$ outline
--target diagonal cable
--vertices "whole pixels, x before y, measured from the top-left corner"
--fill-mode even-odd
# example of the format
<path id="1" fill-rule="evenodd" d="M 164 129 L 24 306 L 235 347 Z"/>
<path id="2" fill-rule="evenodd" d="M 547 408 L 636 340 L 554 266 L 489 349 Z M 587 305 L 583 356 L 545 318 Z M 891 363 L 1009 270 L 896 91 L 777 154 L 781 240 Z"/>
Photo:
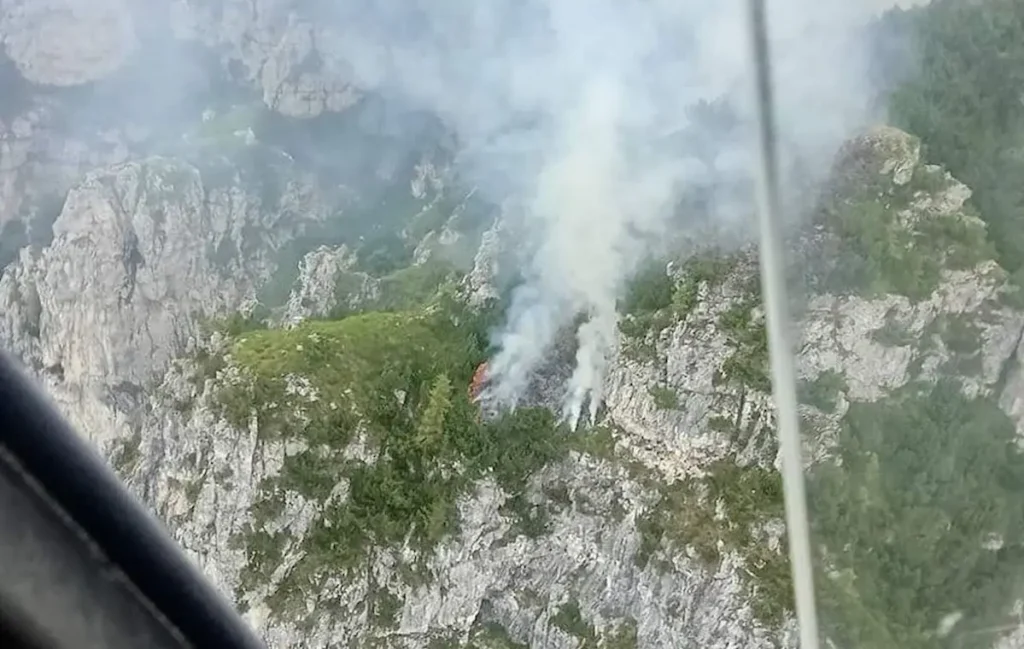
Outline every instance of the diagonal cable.
<path id="1" fill-rule="evenodd" d="M 768 338 L 771 372 L 781 454 L 787 530 L 801 649 L 818 649 L 819 645 L 810 542 L 797 404 L 794 354 L 789 338 L 790 324 L 781 232 L 778 157 L 765 0 L 749 0 L 749 22 L 755 81 L 759 165 L 757 186 L 761 280 Z"/>

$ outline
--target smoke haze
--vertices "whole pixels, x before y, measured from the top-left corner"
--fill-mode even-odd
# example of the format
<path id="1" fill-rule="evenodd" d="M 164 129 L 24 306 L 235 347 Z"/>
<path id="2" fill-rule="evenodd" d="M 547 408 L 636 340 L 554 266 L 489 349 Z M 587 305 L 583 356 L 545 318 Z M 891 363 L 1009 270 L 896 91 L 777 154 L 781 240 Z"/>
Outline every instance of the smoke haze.
<path id="1" fill-rule="evenodd" d="M 578 331 L 577 365 L 566 391 L 565 415 L 574 425 L 588 399 L 593 415 L 616 336 L 616 303 L 634 270 L 666 235 L 682 194 L 711 168 L 736 186 L 744 186 L 751 172 L 749 137 L 712 139 L 703 159 L 667 136 L 695 127 L 688 118 L 698 101 L 725 103 L 738 119 L 740 134 L 751 124 L 745 2 L 700 3 L 675 0 L 500 0 L 484 3 L 464 0 L 444 3 L 352 3 L 331 11 L 330 24 L 342 26 L 329 44 L 360 86 L 390 92 L 438 114 L 460 139 L 460 171 L 497 200 L 513 199 L 522 209 L 514 217 L 526 235 L 522 285 L 514 292 L 507 322 L 497 334 L 498 351 L 490 366 L 491 387 L 484 397 L 504 406 L 514 406 L 558 333 L 582 314 L 587 318 Z M 872 10 L 837 1 L 783 0 L 769 3 L 777 95 L 786 162 L 804 169 L 822 168 L 839 143 L 869 118 L 865 50 L 860 47 L 859 29 Z M 733 198 L 719 218 L 748 226 L 748 202 Z"/>
<path id="2" fill-rule="evenodd" d="M 507 214 L 524 281 L 513 293 L 507 320 L 496 334 L 497 352 L 490 365 L 491 383 L 484 397 L 498 406 L 515 406 L 559 332 L 579 321 L 577 364 L 566 389 L 565 415 L 574 424 L 588 403 L 591 417 L 598 407 L 607 361 L 615 351 L 618 301 L 634 271 L 685 229 L 711 224 L 732 242 L 750 233 L 751 115 L 745 0 L 547 0 L 351 1 L 304 0 L 292 3 L 259 2 L 258 24 L 304 26 L 320 76 L 350 81 L 355 88 L 437 116 L 458 141 L 457 172 L 493 203 L 515 206 Z M 860 28 L 880 5 L 829 0 L 776 0 L 769 3 L 780 133 L 790 180 L 805 187 L 825 168 L 838 144 L 871 118 L 866 45 Z M 186 88 L 213 86 L 193 66 L 147 31 L 120 85 L 136 84 L 129 107 L 141 114 L 191 110 L 204 101 Z M 75 119 L 113 121 L 128 109 L 98 95 Z M 167 24 L 161 13 L 135 6 L 137 26 Z M 705 193 L 700 208 L 687 213 L 682 199 L 697 189 Z M 227 0 L 222 15 L 257 9 Z M 287 57 L 290 44 L 282 42 L 274 56 Z"/>

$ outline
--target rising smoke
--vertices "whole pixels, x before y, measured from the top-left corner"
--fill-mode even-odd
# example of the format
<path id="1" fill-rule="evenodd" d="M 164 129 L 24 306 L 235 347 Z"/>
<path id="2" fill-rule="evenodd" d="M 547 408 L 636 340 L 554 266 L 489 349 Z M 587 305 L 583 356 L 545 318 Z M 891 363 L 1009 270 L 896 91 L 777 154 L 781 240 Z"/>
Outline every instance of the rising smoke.
<path id="1" fill-rule="evenodd" d="M 616 305 L 630 276 L 677 222 L 679 198 L 709 164 L 742 184 L 751 173 L 749 138 L 711 141 L 710 157 L 671 143 L 669 135 L 688 129 L 693 107 L 703 102 L 726 103 L 745 127 L 751 123 L 745 1 L 701 2 L 690 0 L 464 0 L 405 2 L 386 0 L 328 8 L 335 33 L 320 43 L 361 87 L 392 93 L 440 116 L 459 137 L 461 172 L 500 201 L 514 197 L 520 229 L 527 233 L 524 282 L 513 295 L 507 321 L 497 334 L 498 351 L 490 365 L 491 384 L 483 397 L 501 406 L 515 406 L 558 333 L 583 315 L 575 370 L 566 389 L 565 415 L 574 426 L 588 403 L 591 419 L 599 406 L 608 358 L 614 353 L 617 323 Z M 793 169 L 822 169 L 840 142 L 868 118 L 868 89 L 859 31 L 870 10 L 842 0 L 778 0 L 769 3 L 781 132 L 785 143 L 785 160 Z"/>

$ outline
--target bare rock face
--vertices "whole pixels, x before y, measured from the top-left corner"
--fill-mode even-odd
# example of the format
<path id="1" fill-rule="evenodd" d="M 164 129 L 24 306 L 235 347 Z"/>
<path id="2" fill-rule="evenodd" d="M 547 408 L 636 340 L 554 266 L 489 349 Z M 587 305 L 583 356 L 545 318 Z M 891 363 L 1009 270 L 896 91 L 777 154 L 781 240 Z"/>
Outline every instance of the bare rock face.
<path id="1" fill-rule="evenodd" d="M 332 74 L 324 68 L 323 56 L 316 47 L 317 33 L 312 24 L 299 25 L 285 32 L 280 40 L 268 54 L 259 78 L 265 104 L 282 114 L 294 117 L 313 117 L 323 112 L 340 112 L 353 105 L 362 95 L 352 84 L 339 75 Z"/>
<path id="2" fill-rule="evenodd" d="M 284 115 L 303 118 L 314 117 L 325 112 L 341 112 L 356 103 L 364 95 L 354 84 L 342 62 L 334 60 L 329 51 L 321 46 L 330 36 L 317 20 L 300 15 L 290 0 L 259 0 L 252 2 L 245 0 L 183 0 L 173 5 L 173 29 L 180 39 L 194 39 L 221 52 L 227 65 L 236 66 L 247 81 L 260 90 L 265 104 Z"/>
<path id="3" fill-rule="evenodd" d="M 233 80 L 256 88 L 268 108 L 288 117 L 312 117 L 327 112 L 343 112 L 361 98 L 341 64 L 323 51 L 324 28 L 294 12 L 291 2 L 264 0 L 255 4 L 234 0 L 157 2 L 138 5 L 117 0 L 44 0 L 37 2 L 10 1 L 0 6 L 0 77 L 6 95 L 0 99 L 0 259 L 0 267 L 10 262 L 20 245 L 49 241 L 49 230 L 69 189 L 83 173 L 140 155 L 133 147 L 138 126 L 126 119 L 98 128 L 77 121 L 77 109 L 102 115 L 117 108 L 117 93 L 138 90 L 131 76 L 141 74 L 132 57 L 175 58 L 183 47 L 221 59 L 223 70 L 206 72 L 219 79 L 227 72 Z M 77 104 L 98 88 L 103 88 L 104 98 L 86 108 Z M 171 64 L 183 84 L 187 65 Z M 154 109 L 173 102 L 173 97 L 152 100 Z M 146 106 L 146 97 L 125 97 L 126 102 Z M 72 95 L 63 89 L 77 86 L 83 95 Z M 51 94 L 39 93 L 39 86 L 49 87 Z"/>
<path id="4" fill-rule="evenodd" d="M 282 322 L 289 326 L 297 324 L 311 317 L 321 317 L 330 314 L 335 309 L 354 309 L 360 304 L 374 299 L 378 292 L 377 280 L 364 273 L 352 269 L 356 261 L 355 256 L 345 245 L 335 248 L 321 246 L 305 255 L 298 265 L 298 275 L 283 311 Z M 339 282 L 345 282 L 346 291 L 339 291 Z"/>
<path id="5" fill-rule="evenodd" d="M 13 61 L 24 78 L 35 84 L 58 86 L 74 86 L 103 78 L 119 68 L 131 54 L 136 45 L 134 28 L 129 7 L 121 0 L 17 0 L 4 3 L 0 8 L 0 40 L 7 56 Z"/>
<path id="6" fill-rule="evenodd" d="M 246 82 L 258 89 L 266 106 L 289 117 L 313 117 L 326 112 L 342 112 L 361 98 L 363 93 L 355 87 L 344 63 L 321 45 L 330 37 L 320 20 L 298 13 L 290 0 L 260 0 L 254 4 L 243 0 L 175 0 L 133 5 L 122 0 L 13 0 L 0 7 L 0 42 L 6 57 L 25 81 L 39 86 L 74 87 L 114 77 L 139 50 L 152 44 L 139 42 L 152 37 L 140 35 L 141 29 L 171 32 L 180 41 L 193 41 L 217 54 L 238 81 Z M 175 53 L 156 46 L 146 54 L 158 59 Z"/>
<path id="7" fill-rule="evenodd" d="M 303 226 L 324 214 L 307 185 L 288 183 L 275 206 L 264 205 L 265 197 L 237 184 L 205 187 L 199 169 L 175 160 L 153 158 L 88 174 L 70 193 L 54 228 L 54 241 L 39 253 L 24 249 L 19 260 L 0 277 L 0 302 L 3 306 L 0 341 L 44 375 L 58 399 L 82 430 L 97 436 L 118 435 L 109 418 L 122 421 L 152 377 L 193 342 L 204 317 L 241 308 L 274 268 L 272 252 Z M 260 231 L 264 246 L 254 250 L 246 237 Z"/>
<path id="8" fill-rule="evenodd" d="M 89 139 L 61 132 L 56 126 L 58 111 L 52 103 L 30 101 L 20 111 L 8 116 L 0 116 L 0 240 L 0 268 L 11 260 L 16 248 L 31 241 L 48 240 L 50 227 L 59 213 L 68 189 L 86 172 L 102 166 L 123 162 L 129 157 L 129 143 L 123 134 L 113 130 L 100 133 Z"/>
<path id="9" fill-rule="evenodd" d="M 722 314 L 744 299 L 757 265 L 750 260 L 738 265 L 721 285 L 701 287 L 700 299 L 681 322 L 661 332 L 657 340 L 648 342 L 646 358 L 629 352 L 638 343 L 628 339 L 623 341 L 625 351 L 608 376 L 605 392 L 609 417 L 628 434 L 622 440 L 632 454 L 670 481 L 702 474 L 703 468 L 718 460 L 740 455 L 744 462 L 773 462 L 775 457 L 761 455 L 764 445 L 771 446 L 774 413 L 769 393 L 745 385 L 724 383 L 721 379 L 722 368 L 734 353 L 728 337 L 719 324 Z M 712 420 L 730 421 L 729 430 L 715 429 Z M 671 404 L 655 397 L 659 390 L 674 397 Z M 733 428 L 748 431 L 740 441 L 732 434 Z"/>
<path id="10" fill-rule="evenodd" d="M 484 234 L 479 248 L 474 258 L 473 266 L 467 281 L 468 301 L 475 306 L 480 306 L 490 300 L 497 298 L 497 293 L 494 288 L 494 282 L 498 267 L 498 259 L 500 251 L 500 220 L 494 223 Z"/>

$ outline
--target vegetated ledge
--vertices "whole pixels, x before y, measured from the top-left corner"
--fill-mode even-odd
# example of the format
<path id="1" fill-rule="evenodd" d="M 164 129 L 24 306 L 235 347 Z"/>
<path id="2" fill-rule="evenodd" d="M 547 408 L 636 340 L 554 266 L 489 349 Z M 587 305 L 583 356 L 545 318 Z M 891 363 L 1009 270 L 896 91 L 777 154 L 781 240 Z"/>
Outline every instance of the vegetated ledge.
<path id="1" fill-rule="evenodd" d="M 905 296 L 912 305 L 931 297 L 955 271 L 987 273 L 994 255 L 983 224 L 967 201 L 971 191 L 937 167 L 921 163 L 919 140 L 901 131 L 883 127 L 851 142 L 837 159 L 833 182 L 810 223 L 796 236 L 802 272 L 799 288 L 810 295 L 822 293 L 865 300 L 895 295 Z M 768 393 L 767 348 L 753 253 L 741 252 L 727 255 L 701 255 L 655 263 L 637 276 L 623 305 L 630 314 L 621 325 L 627 355 L 642 363 L 656 362 L 668 339 L 660 334 L 673 327 L 705 326 L 702 302 L 725 295 L 729 302 L 714 321 L 732 351 L 718 370 L 715 383 L 722 389 Z M 643 550 L 639 559 L 645 562 L 668 543 L 697 552 L 712 562 L 723 549 L 745 555 L 755 596 L 753 602 L 762 620 L 777 619 L 791 609 L 789 577 L 784 554 L 764 554 L 767 547 L 756 531 L 782 510 L 777 472 L 770 468 L 740 467 L 728 460 L 707 467 L 709 478 L 663 489 L 663 498 L 642 522 Z M 888 412 L 887 402 L 853 404 L 848 411 L 836 413 L 838 394 L 848 389 L 842 372 L 826 372 L 801 386 L 801 402 L 831 418 L 839 429 L 840 449 L 879 412 Z M 962 316 L 942 315 L 934 324 L 953 353 L 977 352 L 977 329 Z M 848 571 L 843 597 L 860 598 L 857 610 L 873 611 L 871 585 L 888 577 L 864 563 Z M 814 476 L 818 510 L 836 514 L 836 495 L 856 500 L 854 481 Z M 957 408 L 985 419 L 1000 418 L 991 398 L 967 399 L 962 394 L 946 399 Z M 838 553 L 841 543 L 842 522 L 823 515 L 818 539 Z M 891 639 L 916 637 L 897 631 L 902 620 L 876 621 L 878 627 L 864 632 Z M 651 394 L 659 407 L 673 409 L 679 400 L 669 384 Z M 733 423 L 712 417 L 711 425 L 731 435 Z M 704 506 L 693 506 L 702 500 L 711 507 L 713 526 L 702 520 Z M 720 528 L 726 534 L 701 538 L 700 531 Z M 995 445 L 1004 444 L 1004 424 L 990 426 L 999 431 Z M 742 274 L 748 273 L 749 287 L 742 289 Z M 871 574 L 871 584 L 853 578 Z M 878 445 L 879 439 L 872 437 L 868 449 Z M 855 637 L 854 625 L 843 632 Z M 905 616 L 922 614 L 916 609 Z"/>
<path id="2" fill-rule="evenodd" d="M 243 379 L 222 387 L 216 399 L 226 420 L 240 428 L 254 422 L 260 439 L 289 441 L 291 449 L 278 475 L 265 479 L 253 508 L 254 521 L 242 540 L 249 561 L 241 582 L 243 591 L 265 582 L 281 562 L 285 538 L 266 526 L 281 513 L 288 491 L 318 504 L 318 514 L 300 542 L 301 557 L 292 565 L 268 603 L 275 612 L 285 615 L 328 576 L 337 576 L 372 561 L 374 547 L 407 545 L 422 554 L 455 529 L 457 500 L 484 474 L 492 475 L 514 498 L 531 474 L 566 451 L 567 435 L 558 432 L 554 414 L 542 409 L 520 409 L 493 421 L 481 421 L 465 389 L 485 350 L 482 332 L 468 311 L 455 318 L 451 310 L 437 304 L 415 312 L 366 312 L 334 321 L 307 321 L 292 329 L 247 331 L 236 338 L 229 356 Z"/>
<path id="3" fill-rule="evenodd" d="M 987 237 L 985 225 L 968 201 L 972 192 L 939 167 L 922 163 L 919 139 L 894 128 L 881 127 L 849 142 L 839 153 L 830 179 L 807 225 L 789 242 L 797 255 L 791 263 L 793 286 L 801 293 L 829 293 L 867 297 L 896 294 L 920 301 L 939 287 L 945 271 L 968 269 L 995 257 L 995 249 Z M 655 343 L 665 329 L 686 320 L 703 295 L 727 283 L 735 284 L 740 295 L 722 326 L 735 335 L 733 342 L 762 357 L 763 321 L 751 316 L 750 309 L 761 305 L 755 250 L 724 251 L 709 249 L 678 258 L 670 256 L 646 265 L 633 279 L 620 306 L 626 315 L 619 327 L 627 340 L 626 353 L 640 360 L 652 360 L 657 354 Z M 762 390 L 768 387 L 754 367 L 735 367 Z"/>
<path id="4" fill-rule="evenodd" d="M 992 285 L 1008 280 L 993 261 L 995 255 L 984 224 L 967 201 L 971 191 L 938 167 L 922 164 L 918 139 L 886 127 L 851 142 L 837 162 L 837 183 L 818 215 L 819 231 L 807 289 L 867 301 L 899 295 L 910 313 L 920 304 L 927 324 L 918 334 L 902 331 L 886 315 L 886 326 L 873 332 L 873 343 L 916 346 L 921 359 L 924 348 L 941 343 L 948 359 L 926 374 L 908 369 L 908 382 L 873 402 L 851 400 L 838 422 L 833 459 L 811 467 L 807 479 L 818 572 L 816 583 L 825 631 L 838 645 L 925 647 L 958 646 L 965 634 L 1008 624 L 1024 566 L 1022 508 L 1015 504 L 1024 482 L 1024 457 L 1015 442 L 1014 424 L 997 405 L 998 393 L 965 390 L 964 379 L 981 373 L 982 325 L 994 315 L 995 303 L 977 313 L 934 311 L 943 283 L 962 283 L 965 275 L 1002 308 L 1019 299 L 1019 288 Z M 825 372 L 803 386 L 802 400 L 827 414 L 836 411 L 837 394 L 848 389 L 842 372 Z M 955 633 L 939 632 L 946 619 L 955 619 Z"/>
<path id="5" fill-rule="evenodd" d="M 982 261 L 995 259 L 995 249 L 987 238 L 985 225 L 968 202 L 972 191 L 939 167 L 922 163 L 919 139 L 894 128 L 882 127 L 853 140 L 839 154 L 830 185 L 820 204 L 813 224 L 825 227 L 825 236 L 807 238 L 811 241 L 805 260 L 810 270 L 807 290 L 854 294 L 867 297 L 889 294 L 904 295 L 916 301 L 927 297 L 940 285 L 944 271 L 971 269 Z"/>
<path id="6" fill-rule="evenodd" d="M 560 430 L 551 411 L 525 408 L 492 422 L 481 422 L 465 391 L 473 369 L 486 352 L 483 334 L 487 314 L 471 315 L 458 304 L 441 302 L 414 311 L 368 312 L 328 321 L 307 321 L 290 330 L 249 329 L 243 322 L 232 327 L 229 360 L 240 380 L 219 386 L 216 403 L 225 419 L 239 429 L 254 426 L 260 440 L 285 441 L 290 449 L 278 474 L 263 480 L 252 510 L 253 519 L 235 541 L 247 554 L 237 598 L 275 582 L 266 602 L 274 616 L 285 620 L 303 616 L 303 603 L 330 579 L 363 573 L 384 548 L 406 548 L 400 556 L 417 558 L 399 568 L 402 579 L 412 586 L 429 577 L 423 570 L 431 548 L 458 530 L 456 503 L 485 475 L 492 476 L 509 496 L 502 511 L 513 520 L 512 535 L 545 535 L 550 511 L 559 511 L 557 486 L 543 486 L 544 504 L 524 497 L 527 481 L 546 465 L 576 450 L 622 466 L 631 460 L 614 452 L 614 442 L 605 428 L 576 431 Z M 644 566 L 664 535 L 672 553 L 697 539 L 706 542 L 699 558 L 714 562 L 720 540 L 726 551 L 746 552 L 761 535 L 758 527 L 777 514 L 773 505 L 753 513 L 737 505 L 727 521 L 716 518 L 715 509 L 723 494 L 714 490 L 715 481 L 732 479 L 725 464 L 708 479 L 665 488 L 651 471 L 644 472 L 643 483 L 663 499 L 645 514 L 637 529 L 642 544 L 638 565 Z M 317 514 L 306 532 L 294 537 L 278 519 L 294 496 L 316 504 Z M 381 584 L 367 594 L 366 604 L 378 624 L 392 624 L 376 612 L 395 607 L 394 593 Z M 779 605 L 754 606 L 765 623 L 780 621 Z M 771 555 L 785 559 L 778 547 L 763 553 L 766 563 L 750 569 L 775 574 Z M 776 601 L 764 585 L 751 590 L 761 602 Z M 771 476 L 754 467 L 740 472 L 771 481 Z M 299 558 L 282 574 L 278 571 L 286 555 Z M 675 570 L 671 561 L 661 560 L 658 569 Z M 678 518 L 683 503 L 693 516 Z M 756 487 L 773 499 L 771 487 Z M 746 477 L 738 482 L 741 490 L 751 484 Z"/>

